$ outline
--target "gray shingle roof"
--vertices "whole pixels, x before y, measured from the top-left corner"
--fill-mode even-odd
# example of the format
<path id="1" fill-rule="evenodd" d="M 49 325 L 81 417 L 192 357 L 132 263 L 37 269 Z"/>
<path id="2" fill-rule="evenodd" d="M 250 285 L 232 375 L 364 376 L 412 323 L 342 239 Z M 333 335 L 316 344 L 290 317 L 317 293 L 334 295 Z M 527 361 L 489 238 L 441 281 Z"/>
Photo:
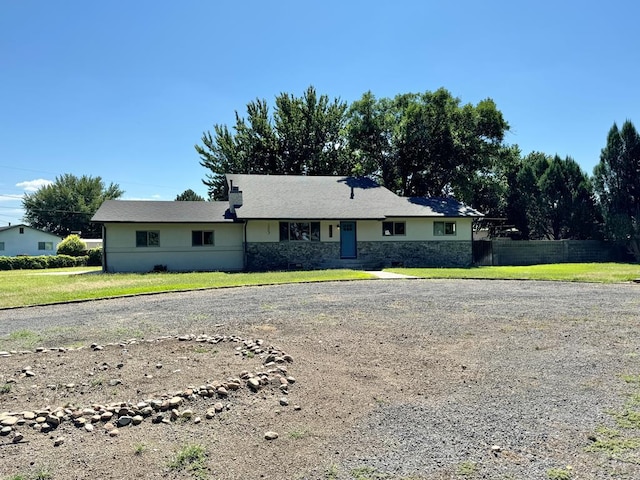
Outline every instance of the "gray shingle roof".
<path id="1" fill-rule="evenodd" d="M 482 214 L 452 199 L 402 198 L 367 178 L 331 176 L 301 176 L 226 174 L 227 180 L 243 192 L 243 205 L 235 210 L 239 219 L 380 219 L 388 217 L 438 216 L 449 216 L 453 217 L 468 216 L 476 217 Z"/>
<path id="2" fill-rule="evenodd" d="M 236 208 L 237 219 L 330 220 L 355 220 L 374 219 L 379 220 L 390 217 L 480 217 L 481 213 L 452 199 L 428 198 L 409 198 L 399 197 L 389 190 L 366 178 L 331 176 L 302 176 L 227 174 L 227 180 L 243 192 L 243 206 Z M 228 212 L 228 202 L 156 201 L 109 200 L 104 202 L 92 218 L 93 223 L 212 223 L 233 221 L 233 216 Z"/>
<path id="3" fill-rule="evenodd" d="M 207 223 L 230 222 L 234 220 L 226 214 L 228 208 L 228 202 L 180 201 L 161 201 L 107 200 L 100 207 L 90 221 L 100 223 L 109 223 L 113 222 L 124 223 Z"/>
<path id="4" fill-rule="evenodd" d="M 407 198 L 403 197 L 399 197 L 402 201 L 402 208 L 400 214 L 393 214 L 391 210 L 387 211 L 387 216 L 402 216 L 406 217 L 419 216 L 446 217 L 482 217 L 484 215 L 478 211 L 452 198 L 437 198 L 413 197 Z"/>

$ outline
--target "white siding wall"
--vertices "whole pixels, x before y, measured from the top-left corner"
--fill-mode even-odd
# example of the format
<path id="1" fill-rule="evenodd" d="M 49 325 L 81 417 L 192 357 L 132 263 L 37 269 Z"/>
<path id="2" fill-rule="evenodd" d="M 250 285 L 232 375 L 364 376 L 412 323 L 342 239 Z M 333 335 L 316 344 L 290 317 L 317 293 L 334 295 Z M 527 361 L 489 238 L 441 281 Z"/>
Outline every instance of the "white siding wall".
<path id="1" fill-rule="evenodd" d="M 279 234 L 280 236 L 279 227 L 280 221 L 276 220 L 250 220 L 247 224 L 247 242 L 251 243 L 254 242 L 262 243 L 271 242 L 280 242 Z M 339 232 L 336 226 L 339 225 L 339 221 L 321 221 L 321 230 L 320 237 L 323 242 L 339 241 Z M 333 224 L 333 236 L 329 238 L 329 226 Z"/>
<path id="2" fill-rule="evenodd" d="M 405 222 L 406 235 L 394 236 L 382 236 L 382 221 L 372 220 L 357 220 L 357 241 L 423 241 L 428 240 L 447 241 L 472 240 L 472 218 L 401 218 L 392 220 L 396 222 Z M 247 225 L 247 242 L 279 242 L 279 220 L 266 221 L 250 220 Z M 341 221 L 321 221 L 321 242 L 339 242 L 340 238 L 338 226 Z M 456 222 L 456 235 L 434 236 L 434 221 Z M 329 237 L 329 225 L 333 226 L 333 237 Z"/>
<path id="3" fill-rule="evenodd" d="M 102 247 L 102 239 L 87 239 L 81 238 L 82 242 L 84 242 L 87 247 L 87 249 L 100 248 Z"/>
<path id="4" fill-rule="evenodd" d="M 169 271 L 213 271 L 217 270 L 228 271 L 241 270 L 244 264 L 243 253 L 243 224 L 106 224 L 105 229 L 105 252 L 108 272 L 149 272 L 157 265 L 165 265 Z M 136 247 L 136 231 L 158 231 L 160 235 L 160 245 L 156 247 Z M 192 246 L 192 233 L 194 231 L 214 231 L 214 246 Z"/>
<path id="5" fill-rule="evenodd" d="M 427 240 L 442 241 L 450 241 L 471 240 L 472 236 L 472 218 L 397 218 L 389 221 L 405 223 L 405 235 L 391 236 L 382 236 L 382 221 L 357 221 L 357 239 L 360 241 L 423 241 Z M 455 222 L 456 226 L 456 234 L 452 235 L 434 236 L 434 222 Z"/>
<path id="6" fill-rule="evenodd" d="M 0 256 L 10 256 L 27 255 L 31 256 L 48 255 L 55 255 L 58 244 L 63 240 L 54 235 L 25 226 L 23 227 L 18 226 L 0 232 L 0 242 L 4 242 L 4 250 L 0 250 Z M 39 242 L 51 243 L 52 248 L 45 250 L 39 250 Z M 24 233 L 20 235 L 20 228 L 24 228 Z"/>

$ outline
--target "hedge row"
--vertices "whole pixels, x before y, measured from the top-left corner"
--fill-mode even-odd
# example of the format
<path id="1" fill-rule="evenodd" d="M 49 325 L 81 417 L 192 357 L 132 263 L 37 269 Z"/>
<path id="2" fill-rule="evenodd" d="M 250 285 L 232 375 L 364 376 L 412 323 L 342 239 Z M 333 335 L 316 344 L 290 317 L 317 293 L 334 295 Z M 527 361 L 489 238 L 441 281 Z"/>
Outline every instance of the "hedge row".
<path id="1" fill-rule="evenodd" d="M 79 256 L 60 255 L 40 256 L 20 256 L 14 257 L 0 256 L 0 270 L 40 269 L 88 266 L 97 266 L 101 265 L 101 248 L 87 250 L 87 255 Z"/>

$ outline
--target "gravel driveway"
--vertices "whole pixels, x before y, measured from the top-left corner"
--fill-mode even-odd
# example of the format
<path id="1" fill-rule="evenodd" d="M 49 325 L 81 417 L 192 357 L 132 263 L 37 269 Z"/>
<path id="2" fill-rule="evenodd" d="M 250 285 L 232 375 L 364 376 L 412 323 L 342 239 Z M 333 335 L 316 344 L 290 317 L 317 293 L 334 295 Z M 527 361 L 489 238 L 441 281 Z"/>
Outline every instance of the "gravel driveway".
<path id="1" fill-rule="evenodd" d="M 53 306 L 0 311 L 0 339 L 17 330 L 44 331 L 59 343 L 174 334 L 210 332 L 222 328 L 226 331 L 251 334 L 259 331 L 294 354 L 304 411 L 314 434 L 260 460 L 254 457 L 263 478 L 444 478 L 546 479 L 565 472 L 575 479 L 640 478 L 639 455 L 634 449 L 613 457 L 604 453 L 587 451 L 605 430 L 619 429 L 609 411 L 620 411 L 638 386 L 624 381 L 623 375 L 640 375 L 640 321 L 640 286 L 631 284 L 609 285 L 526 281 L 374 280 L 237 288 L 145 296 Z M 623 430 L 622 436 L 640 437 L 640 430 Z"/>

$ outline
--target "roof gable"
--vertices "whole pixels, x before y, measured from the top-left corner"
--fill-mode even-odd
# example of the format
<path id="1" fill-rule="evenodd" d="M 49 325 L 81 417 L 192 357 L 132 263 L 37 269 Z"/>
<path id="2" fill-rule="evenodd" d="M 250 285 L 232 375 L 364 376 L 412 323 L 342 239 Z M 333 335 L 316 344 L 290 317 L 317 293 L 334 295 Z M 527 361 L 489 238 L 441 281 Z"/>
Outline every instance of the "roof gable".
<path id="1" fill-rule="evenodd" d="M 19 228 L 24 228 L 40 234 L 45 235 L 56 238 L 60 241 L 61 237 L 50 232 L 42 230 L 23 224 L 18 224 L 16 225 L 12 225 L 0 227 L 0 233 L 8 231 Z"/>

